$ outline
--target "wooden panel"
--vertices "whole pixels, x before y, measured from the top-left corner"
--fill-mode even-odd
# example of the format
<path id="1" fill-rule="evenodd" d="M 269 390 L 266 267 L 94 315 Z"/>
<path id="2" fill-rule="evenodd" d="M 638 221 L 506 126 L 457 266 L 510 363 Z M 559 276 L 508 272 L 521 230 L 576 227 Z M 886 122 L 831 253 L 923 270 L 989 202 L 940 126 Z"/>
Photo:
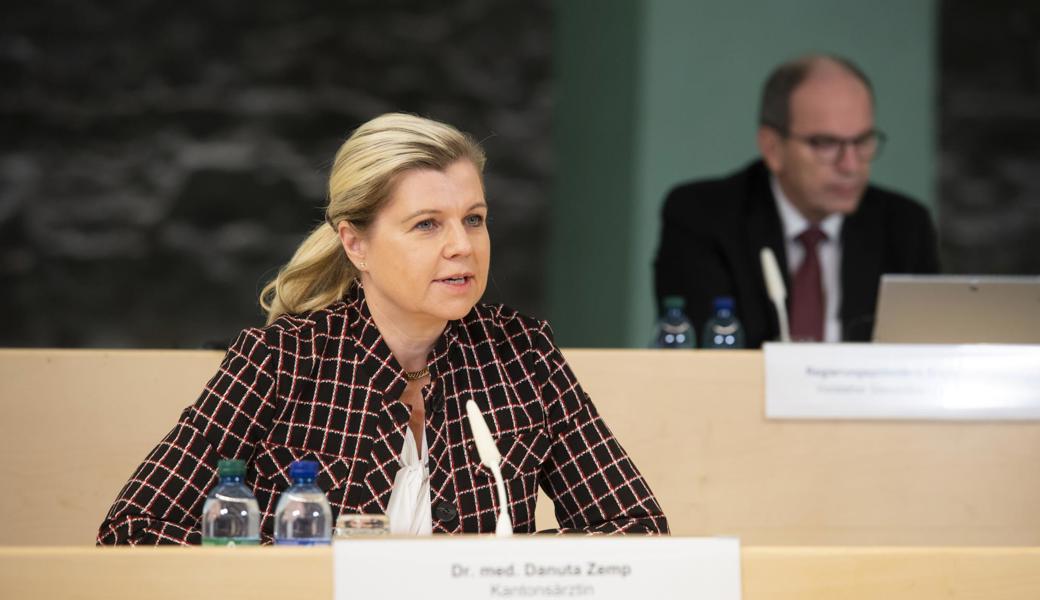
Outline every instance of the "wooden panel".
<path id="1" fill-rule="evenodd" d="M 216 547 L 166 548 L 28 548 L 0 547 L 0 598 L 35 598 L 159 600 L 178 600 L 186 598 L 239 598 L 283 600 L 287 598 L 332 598 L 332 554 L 330 548 L 222 548 Z"/>
<path id="2" fill-rule="evenodd" d="M 736 535 L 747 545 L 1040 545 L 1040 423 L 866 421 L 769 421 L 764 418 L 764 371 L 761 351 L 698 351 L 690 353 L 644 350 L 581 350 L 566 353 L 575 372 L 660 499 L 675 533 L 686 535 Z"/>
<path id="3" fill-rule="evenodd" d="M 332 598 L 332 551 L 328 548 L 7 548 L 0 548 L 0 598 L 156 599 L 160 600 L 193 597 L 246 597 L 256 600 L 281 600 L 287 597 Z M 1040 596 L 1040 548 L 924 548 L 834 547 L 822 548 L 746 547 L 742 549 L 743 599 L 748 600 L 877 600 L 923 600 L 956 598 L 968 600 L 1034 600 Z"/>
<path id="4" fill-rule="evenodd" d="M 151 448 L 172 428 L 183 408 L 193 403 L 221 360 L 220 352 L 178 351 L 0 350 L 0 404 L 5 419 L 0 420 L 0 477 L 6 491 L 0 495 L 0 514 L 6 515 L 6 526 L 0 529 L 0 545 L 68 545 L 93 544 L 97 529 L 120 489 Z"/>
<path id="5" fill-rule="evenodd" d="M 983 600 L 1034 600 L 1040 597 L 1040 548 L 919 548 L 863 547 L 792 548 L 791 547 L 747 547 L 742 550 L 743 599 L 798 600 L 923 600 L 940 599 Z"/>
<path id="6" fill-rule="evenodd" d="M 761 352 L 613 350 L 567 350 L 566 355 L 578 377 L 658 495 L 675 533 L 686 535 L 735 535 L 754 545 L 1040 545 L 1040 423 L 823 422 L 767 421 L 763 415 L 763 373 Z M 168 431 L 183 408 L 192 403 L 220 361 L 220 353 L 191 351 L 106 351 L 0 350 L 0 480 L 7 482 L 0 503 L 7 524 L 0 531 L 0 545 L 89 545 L 112 499 L 146 452 Z M 551 505 L 541 502 L 538 518 L 540 528 L 553 526 Z"/>

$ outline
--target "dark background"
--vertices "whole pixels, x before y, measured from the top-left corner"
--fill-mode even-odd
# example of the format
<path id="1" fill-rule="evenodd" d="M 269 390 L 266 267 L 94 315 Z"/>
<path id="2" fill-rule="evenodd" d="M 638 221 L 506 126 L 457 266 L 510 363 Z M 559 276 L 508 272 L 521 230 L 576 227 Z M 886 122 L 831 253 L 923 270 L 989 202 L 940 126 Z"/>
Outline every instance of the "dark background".
<path id="1" fill-rule="evenodd" d="M 940 140 L 938 216 L 945 270 L 958 273 L 1040 274 L 1040 2 L 1003 0 L 985 1 L 950 1 L 940 3 L 940 97 L 938 119 Z"/>
<path id="2" fill-rule="evenodd" d="M 256 294 L 321 216 L 328 166 L 338 146 L 358 124 L 387 111 L 410 111 L 448 122 L 484 140 L 489 159 L 486 179 L 494 260 L 487 300 L 505 299 L 527 313 L 540 314 L 543 224 L 551 163 L 549 142 L 551 23 L 548 1 L 444 2 L 405 1 L 256 3 L 239 0 L 46 2 L 5 5 L 0 37 L 0 260 L 0 346 L 191 347 L 232 336 L 242 327 L 264 322 Z"/>

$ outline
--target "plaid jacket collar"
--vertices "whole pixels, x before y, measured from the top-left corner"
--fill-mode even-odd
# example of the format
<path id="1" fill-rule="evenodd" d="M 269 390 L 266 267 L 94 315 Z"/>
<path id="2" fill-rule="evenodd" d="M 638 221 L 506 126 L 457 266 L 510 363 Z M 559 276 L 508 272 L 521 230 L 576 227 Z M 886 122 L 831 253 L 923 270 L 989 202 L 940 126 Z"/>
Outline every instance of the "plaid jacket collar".
<path id="1" fill-rule="evenodd" d="M 402 367 L 394 356 L 374 322 L 361 285 L 354 284 L 342 302 L 328 307 L 330 332 L 337 331 L 339 338 L 353 343 L 341 344 L 338 358 L 357 365 L 358 381 L 369 381 L 371 388 L 366 409 L 378 415 L 369 459 L 370 463 L 364 479 L 364 486 L 376 506 L 369 506 L 368 510 L 386 511 L 399 465 L 397 461 L 404 435 L 408 434 L 409 409 L 400 399 L 407 384 Z M 432 382 L 423 389 L 425 399 L 436 395 L 444 399 L 454 362 L 466 362 L 459 346 L 461 328 L 458 321 L 450 321 L 431 352 L 428 362 Z M 444 411 L 427 411 L 427 437 L 431 460 L 431 494 L 435 503 L 438 498 L 454 502 L 454 493 L 447 471 L 437 468 L 438 458 L 446 455 L 448 443 L 443 425 Z M 342 321 L 336 328 L 336 320 Z"/>
<path id="2" fill-rule="evenodd" d="M 369 377 L 374 388 L 386 390 L 386 394 L 392 398 L 399 398 L 407 383 L 402 366 L 393 355 L 378 329 L 368 307 L 363 288 L 356 282 L 349 290 L 345 300 L 328 308 L 331 313 L 346 314 L 341 331 L 342 337 L 355 341 L 356 356 L 361 373 Z M 431 380 L 436 380 L 439 373 L 445 373 L 449 370 L 448 351 L 459 339 L 459 321 L 449 321 L 428 358 L 428 364 L 431 374 Z"/>

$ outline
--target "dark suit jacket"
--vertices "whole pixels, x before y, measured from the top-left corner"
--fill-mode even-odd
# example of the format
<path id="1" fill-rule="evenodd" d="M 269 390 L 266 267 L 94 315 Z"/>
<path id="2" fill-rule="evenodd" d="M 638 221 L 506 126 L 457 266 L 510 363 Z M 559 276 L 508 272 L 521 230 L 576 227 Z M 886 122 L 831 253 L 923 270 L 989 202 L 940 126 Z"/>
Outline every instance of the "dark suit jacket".
<path id="1" fill-rule="evenodd" d="M 767 294 L 759 257 L 762 246 L 771 247 L 790 287 L 782 225 L 770 187 L 768 167 L 760 160 L 725 178 L 687 183 L 672 189 L 663 206 L 660 242 L 655 262 L 655 289 L 658 305 L 666 295 L 680 295 L 686 299 L 687 313 L 699 331 L 711 314 L 714 297 L 726 295 L 735 297 L 737 314 L 744 324 L 747 344 L 751 349 L 779 337 L 779 321 Z M 937 273 L 939 268 L 935 231 L 928 213 L 921 205 L 899 194 L 869 185 L 857 211 L 845 218 L 841 232 L 842 254 L 841 270 L 842 302 L 839 312 L 845 341 L 868 341 L 872 333 L 880 276 L 884 273 Z"/>
<path id="2" fill-rule="evenodd" d="M 373 322 L 361 289 L 355 285 L 345 301 L 304 315 L 284 315 L 267 327 L 242 331 L 195 405 L 186 408 L 177 424 L 136 470 L 114 503 L 98 534 L 99 544 L 199 544 L 202 504 L 217 479 L 217 462 L 224 457 L 247 461 L 247 483 L 253 490 L 260 506 L 262 542 L 271 542 L 276 500 L 290 484 L 287 474 L 292 460 L 309 459 L 321 463 L 317 482 L 327 494 L 334 513 L 383 513 L 387 508 L 411 411 L 399 398 L 407 385 L 402 371 Z M 561 530 L 610 533 L 667 533 L 666 519 L 646 483 L 574 377 L 545 322 L 531 319 L 503 306 L 477 305 L 464 319 L 450 322 L 430 357 L 431 383 L 424 387 L 433 526 L 436 533 L 494 532 L 499 504 L 490 470 L 481 465 L 463 407 L 471 397 L 479 406 L 499 447 L 512 522 L 517 532 L 534 532 L 534 510 L 539 486 L 554 500 Z"/>

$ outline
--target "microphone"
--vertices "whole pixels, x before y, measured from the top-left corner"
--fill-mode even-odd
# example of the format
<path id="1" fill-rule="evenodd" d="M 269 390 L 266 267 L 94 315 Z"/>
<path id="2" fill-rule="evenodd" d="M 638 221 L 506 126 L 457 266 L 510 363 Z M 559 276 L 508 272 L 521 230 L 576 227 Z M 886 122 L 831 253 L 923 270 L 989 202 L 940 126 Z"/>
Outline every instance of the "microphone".
<path id="1" fill-rule="evenodd" d="M 781 272 L 774 253 L 769 247 L 763 247 L 760 252 L 760 258 L 763 275 L 768 295 L 774 305 L 778 318 L 780 330 L 780 341 L 785 342 L 791 342 L 786 305 L 786 290 Z"/>
<path id="2" fill-rule="evenodd" d="M 513 531 L 508 509 L 508 501 L 499 463 L 503 459 L 490 433 L 488 426 L 475 402 L 471 399 L 466 402 L 467 416 L 481 463 L 492 471 L 496 485 L 500 510 L 496 526 L 496 536 L 503 537 L 509 537 L 513 535 Z"/>

